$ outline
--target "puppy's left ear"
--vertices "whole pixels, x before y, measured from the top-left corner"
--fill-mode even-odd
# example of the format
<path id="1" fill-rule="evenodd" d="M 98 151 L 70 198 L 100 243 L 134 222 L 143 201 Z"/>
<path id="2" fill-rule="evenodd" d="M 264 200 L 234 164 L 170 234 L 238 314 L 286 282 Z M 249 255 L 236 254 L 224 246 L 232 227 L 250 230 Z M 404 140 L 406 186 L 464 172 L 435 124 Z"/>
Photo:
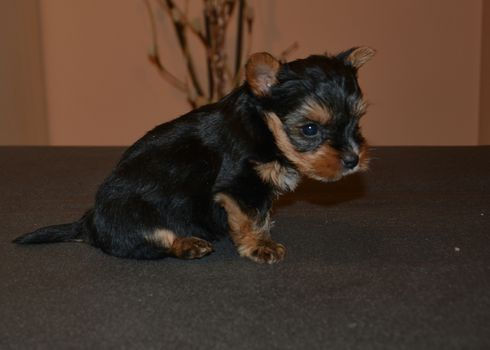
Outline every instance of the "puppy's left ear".
<path id="1" fill-rule="evenodd" d="M 337 55 L 337 59 L 338 58 L 357 69 L 358 69 L 367 62 L 375 55 L 376 51 L 369 47 L 365 46 L 361 47 L 352 48 Z"/>
<path id="2" fill-rule="evenodd" d="M 265 52 L 252 54 L 246 64 L 246 80 L 250 86 L 254 94 L 258 96 L 263 96 L 268 95 L 272 86 L 278 82 L 276 77 L 280 67 L 280 62 L 271 55 Z"/>

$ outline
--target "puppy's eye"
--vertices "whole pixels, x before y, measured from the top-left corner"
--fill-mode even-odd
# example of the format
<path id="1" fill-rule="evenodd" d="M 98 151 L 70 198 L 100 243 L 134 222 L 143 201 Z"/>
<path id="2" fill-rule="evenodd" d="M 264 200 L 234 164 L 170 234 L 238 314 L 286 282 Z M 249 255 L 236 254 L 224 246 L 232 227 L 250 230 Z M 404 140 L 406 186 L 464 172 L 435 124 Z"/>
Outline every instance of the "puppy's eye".
<path id="1" fill-rule="evenodd" d="M 319 132 L 318 125 L 317 125 L 313 123 L 309 123 L 302 126 L 302 131 L 305 136 L 316 136 L 318 133 Z"/>

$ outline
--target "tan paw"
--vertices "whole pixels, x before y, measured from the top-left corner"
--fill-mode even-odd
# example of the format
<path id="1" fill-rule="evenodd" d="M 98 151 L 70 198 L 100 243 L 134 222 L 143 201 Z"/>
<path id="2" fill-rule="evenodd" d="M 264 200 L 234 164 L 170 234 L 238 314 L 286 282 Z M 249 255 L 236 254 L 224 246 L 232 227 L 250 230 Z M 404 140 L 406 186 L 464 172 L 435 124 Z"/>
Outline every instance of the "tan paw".
<path id="1" fill-rule="evenodd" d="M 171 251 L 175 257 L 183 259 L 197 259 L 209 254 L 214 251 L 214 249 L 211 243 L 205 240 L 195 237 L 177 237 L 171 246 Z"/>
<path id="2" fill-rule="evenodd" d="M 258 241 L 256 245 L 252 247 L 248 247 L 247 249 L 240 249 L 241 256 L 245 256 L 256 262 L 261 263 L 265 263 L 272 264 L 283 260 L 286 252 L 286 248 L 282 244 L 274 242 L 270 240 L 262 240 Z"/>

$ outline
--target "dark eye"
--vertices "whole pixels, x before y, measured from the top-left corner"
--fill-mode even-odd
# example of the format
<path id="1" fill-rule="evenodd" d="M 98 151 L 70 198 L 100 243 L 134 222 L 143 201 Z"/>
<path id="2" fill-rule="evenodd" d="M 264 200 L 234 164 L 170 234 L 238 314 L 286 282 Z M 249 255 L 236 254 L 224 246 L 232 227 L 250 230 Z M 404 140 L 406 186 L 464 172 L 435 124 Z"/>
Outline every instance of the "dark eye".
<path id="1" fill-rule="evenodd" d="M 310 123 L 303 126 L 302 127 L 302 131 L 305 136 L 313 136 L 317 135 L 319 130 L 317 125 L 313 123 Z"/>

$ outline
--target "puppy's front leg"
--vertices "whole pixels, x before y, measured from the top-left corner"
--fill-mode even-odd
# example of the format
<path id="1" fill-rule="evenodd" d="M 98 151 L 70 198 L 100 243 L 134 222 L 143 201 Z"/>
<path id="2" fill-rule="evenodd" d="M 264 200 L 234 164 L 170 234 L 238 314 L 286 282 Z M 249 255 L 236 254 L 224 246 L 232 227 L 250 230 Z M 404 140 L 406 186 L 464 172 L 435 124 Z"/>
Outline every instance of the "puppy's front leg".
<path id="1" fill-rule="evenodd" d="M 270 238 L 270 227 L 271 225 L 268 213 L 264 218 L 248 216 L 241 208 L 237 202 L 230 195 L 223 193 L 218 193 L 215 197 L 216 202 L 224 208 L 227 213 L 230 235 L 240 255 L 260 263 L 268 263 L 270 264 L 281 261 L 284 257 L 286 250 L 283 245 L 275 242 Z"/>

